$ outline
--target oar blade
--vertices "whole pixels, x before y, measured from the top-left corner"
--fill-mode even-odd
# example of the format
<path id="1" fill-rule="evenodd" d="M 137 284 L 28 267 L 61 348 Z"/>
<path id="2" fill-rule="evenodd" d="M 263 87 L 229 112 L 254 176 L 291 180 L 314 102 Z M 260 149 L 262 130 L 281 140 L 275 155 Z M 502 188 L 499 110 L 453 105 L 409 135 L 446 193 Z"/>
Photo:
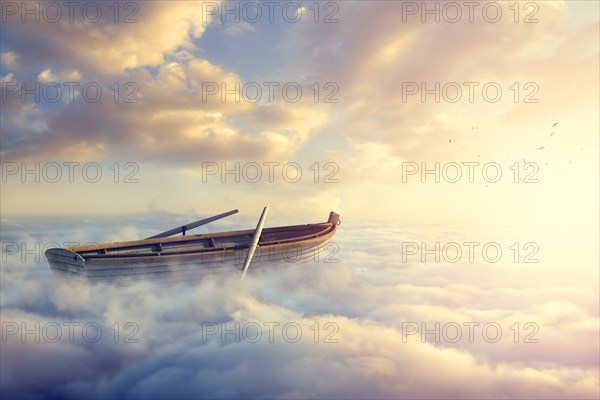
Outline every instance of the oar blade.
<path id="1" fill-rule="evenodd" d="M 258 223 L 251 243 L 249 249 L 242 271 L 241 278 L 243 280 L 249 267 L 249 265 L 252 260 L 254 253 L 259 241 L 263 228 L 267 213 L 268 208 L 264 207 L 260 218 Z"/>

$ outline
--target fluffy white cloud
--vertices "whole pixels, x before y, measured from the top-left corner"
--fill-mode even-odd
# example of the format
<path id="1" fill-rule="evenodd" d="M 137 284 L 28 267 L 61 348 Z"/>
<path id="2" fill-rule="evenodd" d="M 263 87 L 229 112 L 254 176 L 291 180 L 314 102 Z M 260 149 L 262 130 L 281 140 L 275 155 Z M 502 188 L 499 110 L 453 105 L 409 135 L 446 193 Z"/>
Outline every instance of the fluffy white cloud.
<path id="1" fill-rule="evenodd" d="M 20 18 L 11 18 L 2 29 L 13 34 L 7 44 L 11 51 L 2 53 L 2 63 L 10 72 L 1 79 L 12 84 L 3 88 L 3 158 L 7 160 L 35 160 L 60 157 L 75 160 L 93 160 L 123 156 L 160 163 L 170 163 L 188 167 L 209 160 L 248 159 L 288 159 L 324 126 L 328 119 L 326 112 L 317 105 L 307 102 L 263 105 L 244 98 L 246 83 L 239 74 L 197 56 L 199 50 L 193 41 L 202 35 L 210 19 L 205 15 L 203 2 L 170 4 L 155 2 L 149 3 L 127 3 L 136 13 L 137 23 L 116 23 L 107 19 L 92 25 L 86 18 L 72 22 L 63 19 L 58 23 L 43 21 L 37 24 L 21 23 Z M 34 108 L 37 123 L 23 124 L 19 117 Z M 61 101 L 55 102 L 46 99 L 55 95 L 58 86 Z M 20 92 L 37 88 L 36 93 L 23 97 Z M 92 100 L 86 95 L 85 86 L 92 86 Z M 110 6 L 103 4 L 104 15 L 110 15 Z M 16 62 L 21 59 L 28 62 L 28 68 Z M 46 38 L 42 45 L 35 40 L 40 37 Z M 68 85 L 74 82 L 76 86 L 72 93 Z M 27 30 L 27 35 L 19 36 L 22 30 Z M 36 46 L 44 48 L 36 53 Z"/>
<path id="2" fill-rule="evenodd" d="M 3 30 L 10 30 L 17 36 L 7 43 L 10 50 L 5 57 L 8 60 L 17 58 L 27 62 L 31 65 L 38 65 L 43 62 L 54 62 L 59 63 L 66 58 L 75 68 L 90 69 L 105 74 L 125 74 L 126 70 L 147 66 L 157 66 L 163 63 L 167 54 L 174 54 L 177 50 L 193 48 L 192 39 L 200 36 L 210 21 L 210 16 L 204 14 L 204 1 L 168 3 L 164 2 L 145 2 L 121 4 L 82 1 L 71 6 L 56 2 L 61 17 L 55 22 L 55 10 L 47 10 L 43 3 L 38 4 L 39 10 L 36 23 L 34 13 L 23 17 L 21 8 L 22 4 L 17 4 L 17 14 L 6 13 Z M 38 38 L 45 37 L 43 44 Z"/>
<path id="3" fill-rule="evenodd" d="M 163 287 L 143 282 L 129 287 L 91 286 L 51 278 L 46 262 L 34 263 L 31 255 L 21 264 L 21 255 L 9 255 L 3 266 L 3 321 L 2 393 L 8 395 L 114 398 L 186 398 L 191 394 L 214 398 L 273 397 L 432 398 L 589 398 L 598 393 L 597 337 L 598 333 L 597 278 L 597 254 L 568 251 L 551 241 L 539 241 L 544 250 L 538 264 L 514 264 L 510 255 L 495 265 L 479 258 L 473 263 L 420 262 L 414 258 L 402 263 L 398 250 L 390 250 L 390 243 L 477 240 L 495 239 L 504 246 L 516 239 L 513 235 L 472 227 L 440 225 L 402 227 L 382 223 L 343 224 L 334 240 L 340 251 L 334 256 L 340 262 L 283 266 L 269 272 L 254 271 L 241 283 L 236 275 Z M 13 234 L 2 238 L 4 242 L 43 242 L 67 236 L 74 221 L 64 220 L 64 226 L 42 228 L 43 221 L 6 221 Z M 83 240 L 99 239 L 114 221 L 90 221 Z M 102 329 L 102 337 L 94 343 L 95 328 L 89 328 L 87 341 L 82 335 L 83 324 L 94 322 Z M 8 333 L 21 324 L 35 332 L 37 321 L 40 343 L 35 343 L 35 334 Z M 53 322 L 61 325 L 63 337 L 54 344 L 46 340 L 55 336 Z M 79 322 L 71 342 L 64 322 Z M 43 231 L 34 237 L 25 234 L 34 223 Z M 484 324 L 497 324 L 502 330 L 497 342 L 495 325 L 484 331 Z M 586 244 L 581 235 L 574 235 L 573 243 Z M 155 222 L 139 220 L 140 227 L 154 226 Z M 115 344 L 115 322 L 119 323 L 119 336 Z M 455 326 L 461 327 L 461 336 L 456 339 Z M 567 273 L 577 264 L 578 275 Z M 160 214 L 158 219 L 174 218 Z M 124 342 L 126 337 L 138 342 Z"/>

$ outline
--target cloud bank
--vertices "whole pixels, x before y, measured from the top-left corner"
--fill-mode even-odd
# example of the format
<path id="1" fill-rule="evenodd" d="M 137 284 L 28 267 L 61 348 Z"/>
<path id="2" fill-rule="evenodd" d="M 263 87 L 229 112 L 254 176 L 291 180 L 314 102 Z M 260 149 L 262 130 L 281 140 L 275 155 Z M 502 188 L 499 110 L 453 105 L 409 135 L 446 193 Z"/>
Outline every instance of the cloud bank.
<path id="1" fill-rule="evenodd" d="M 476 253 L 473 264 L 462 258 L 457 264 L 431 258 L 424 263 L 412 255 L 404 263 L 398 249 L 405 243 L 427 243 L 474 240 L 487 241 L 493 237 L 504 249 L 520 237 L 472 228 L 445 226 L 399 227 L 374 224 L 342 226 L 334 241 L 339 249 L 333 258 L 339 262 L 283 266 L 267 272 L 251 274 L 243 283 L 235 276 L 164 286 L 143 282 L 128 287 L 94 286 L 53 278 L 43 259 L 36 263 L 32 255 L 6 254 L 2 266 L 2 394 L 9 397 L 118 398 L 250 398 L 592 398 L 598 394 L 598 296 L 595 252 L 572 253 L 550 240 L 540 242 L 539 264 L 515 263 L 511 254 L 492 264 Z M 3 243 L 27 241 L 27 249 L 34 249 L 33 243 L 59 239 L 69 230 L 46 229 L 35 239 L 24 233 L 31 221 L 8 221 L 12 236 L 3 235 Z M 98 231 L 90 230 L 80 240 L 101 240 L 103 224 L 95 221 Z M 566 270 L 578 271 L 566 279 Z M 373 240 L 364 241 L 365 230 Z"/>

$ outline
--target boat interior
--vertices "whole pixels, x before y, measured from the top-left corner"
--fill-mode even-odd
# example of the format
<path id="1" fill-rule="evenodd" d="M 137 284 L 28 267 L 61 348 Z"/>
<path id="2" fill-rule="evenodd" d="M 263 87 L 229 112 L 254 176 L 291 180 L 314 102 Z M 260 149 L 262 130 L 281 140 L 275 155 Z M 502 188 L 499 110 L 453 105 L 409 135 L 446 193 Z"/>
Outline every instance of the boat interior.
<path id="1" fill-rule="evenodd" d="M 69 247 L 68 250 L 78 253 L 86 260 L 135 257 L 179 255 L 228 250 L 244 249 L 250 246 L 255 230 L 249 230 L 171 237 L 154 238 L 127 242 L 119 242 L 95 245 Z M 335 230 L 337 225 L 337 220 L 323 223 L 269 228 L 263 229 L 259 240 L 259 246 L 282 245 L 321 237 Z"/>

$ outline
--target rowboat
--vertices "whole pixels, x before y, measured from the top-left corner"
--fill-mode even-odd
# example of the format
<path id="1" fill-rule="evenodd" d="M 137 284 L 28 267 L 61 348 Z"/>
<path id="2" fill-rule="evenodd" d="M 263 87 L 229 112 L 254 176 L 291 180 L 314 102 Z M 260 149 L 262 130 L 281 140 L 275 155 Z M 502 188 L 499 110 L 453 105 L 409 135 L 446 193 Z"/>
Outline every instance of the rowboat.
<path id="1" fill-rule="evenodd" d="M 323 253 L 335 233 L 340 222 L 339 214 L 330 212 L 327 222 L 290 226 L 263 228 L 267 212 L 266 206 L 255 229 L 192 235 L 185 235 L 188 230 L 239 212 L 234 210 L 169 230 L 142 240 L 47 249 L 45 255 L 52 271 L 64 277 L 95 282 L 110 282 L 123 283 L 140 280 L 156 280 L 169 282 L 182 280 L 201 279 L 210 275 L 237 272 L 243 278 L 251 265 L 260 269 L 273 265 L 318 261 L 323 258 Z M 181 232 L 181 236 L 171 237 Z"/>

